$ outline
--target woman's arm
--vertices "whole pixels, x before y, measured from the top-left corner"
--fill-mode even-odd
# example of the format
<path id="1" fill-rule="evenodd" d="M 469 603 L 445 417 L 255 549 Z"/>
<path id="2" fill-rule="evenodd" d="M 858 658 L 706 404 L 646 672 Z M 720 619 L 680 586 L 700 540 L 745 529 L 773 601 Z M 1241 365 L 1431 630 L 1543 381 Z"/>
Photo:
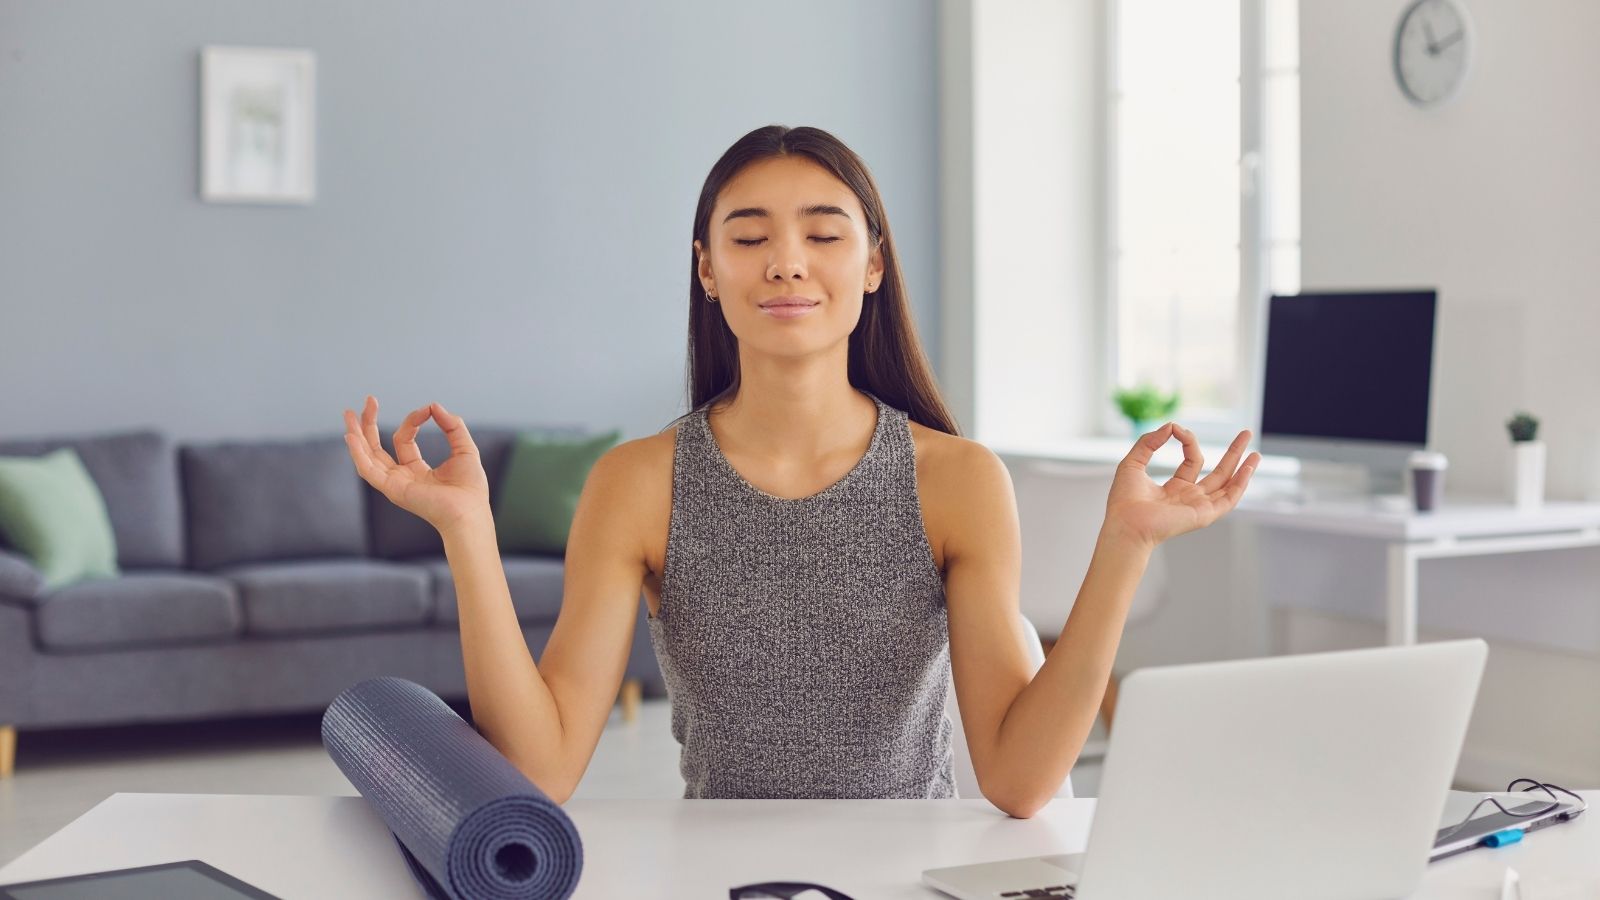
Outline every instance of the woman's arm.
<path id="1" fill-rule="evenodd" d="M 591 759 L 621 683 L 627 662 L 646 569 L 637 504 L 653 488 L 643 470 L 650 454 L 636 441 L 618 446 L 599 459 L 588 476 L 575 513 L 566 549 L 562 606 L 539 665 L 535 666 L 514 611 L 496 544 L 492 519 L 473 520 L 445 534 L 445 548 L 457 589 L 464 663 L 473 719 L 488 740 L 555 802 L 564 803 L 576 788 Z"/>
<path id="2" fill-rule="evenodd" d="M 671 444 L 676 433 L 624 443 L 605 454 L 588 474 L 568 537 L 562 606 L 541 665 L 534 664 L 515 612 L 497 544 L 488 481 L 475 443 L 463 419 L 435 402 L 408 413 L 395 433 L 393 456 L 382 445 L 376 423 L 379 404 L 368 394 L 360 415 L 345 409 L 346 444 L 359 475 L 393 503 L 423 518 L 440 532 L 456 589 L 465 674 L 475 724 L 489 742 L 558 803 L 569 797 L 587 767 L 626 665 L 646 565 L 645 512 L 670 510 Z M 451 455 L 437 468 L 423 460 L 415 438 L 428 420 L 436 421 L 450 444 Z"/>
<path id="3" fill-rule="evenodd" d="M 1011 816 L 1029 817 L 1049 800 L 1069 773 L 1091 729 L 1111 671 L 1131 600 L 1155 546 L 1171 536 L 1209 524 L 1237 503 L 1259 458 L 1253 455 L 1234 473 L 1249 434 L 1241 433 L 1211 476 L 1196 483 L 1203 461 L 1191 432 L 1176 431 L 1185 446 L 1185 462 L 1165 485 L 1156 485 L 1145 472 L 1151 455 L 1175 432 L 1171 424 L 1141 438 L 1119 466 L 1091 563 L 1061 635 L 1037 673 L 1031 672 L 1024 641 L 1037 640 L 1019 627 L 1020 534 L 1010 476 L 995 454 L 977 444 L 964 443 L 961 464 L 945 470 L 963 472 L 963 477 L 945 479 L 948 501 L 968 514 L 951 517 L 945 551 L 947 608 L 950 616 L 952 667 L 974 768 L 985 797 Z"/>

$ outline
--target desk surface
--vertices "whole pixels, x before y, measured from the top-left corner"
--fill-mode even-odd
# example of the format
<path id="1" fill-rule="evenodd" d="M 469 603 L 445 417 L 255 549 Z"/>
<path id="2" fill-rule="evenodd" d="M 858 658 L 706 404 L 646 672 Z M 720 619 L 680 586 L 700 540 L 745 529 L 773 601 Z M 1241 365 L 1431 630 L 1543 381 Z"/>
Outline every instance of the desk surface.
<path id="1" fill-rule="evenodd" d="M 1522 535 L 1600 528 L 1600 502 L 1549 501 L 1536 510 L 1518 510 L 1509 503 L 1447 497 L 1440 509 L 1431 512 L 1389 511 L 1377 507 L 1371 500 L 1346 500 L 1303 503 L 1277 498 L 1252 499 L 1248 495 L 1230 515 L 1245 521 L 1278 527 L 1406 541 Z"/>
<path id="2" fill-rule="evenodd" d="M 1091 799 L 1056 799 L 1031 820 L 1010 819 L 982 800 L 572 800 L 564 807 L 584 837 L 585 863 L 577 898 L 723 897 L 730 886 L 762 880 L 808 879 L 860 898 L 944 898 L 919 882 L 921 870 L 935 866 L 1082 850 L 1096 803 Z M 117 793 L 0 870 L 0 884 L 196 858 L 283 898 L 421 898 L 384 823 L 361 797 Z M 1547 890 L 1538 896 L 1592 897 L 1600 886 L 1600 829 L 1592 812 L 1574 822 L 1546 829 L 1509 848 L 1476 851 L 1432 864 L 1414 900 L 1497 898 L 1506 865 L 1516 867 L 1527 885 L 1576 887 L 1581 893 Z M 1600 801 L 1600 791 L 1587 791 L 1589 802 Z"/>

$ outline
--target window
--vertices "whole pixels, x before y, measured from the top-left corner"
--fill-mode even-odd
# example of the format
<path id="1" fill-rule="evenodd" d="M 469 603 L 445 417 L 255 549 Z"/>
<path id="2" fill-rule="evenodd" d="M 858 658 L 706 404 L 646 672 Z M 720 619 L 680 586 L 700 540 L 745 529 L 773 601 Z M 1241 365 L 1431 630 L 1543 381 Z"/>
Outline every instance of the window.
<path id="1" fill-rule="evenodd" d="M 1258 404 L 1260 335 L 1266 294 L 1299 290 L 1299 110 L 1297 0 L 1108 0 L 1107 214 L 1105 275 L 1108 335 L 1105 398 L 1116 388 L 1148 383 L 1181 393 L 1179 416 L 1205 439 L 1223 440 L 1254 421 Z M 1108 406 L 1105 426 L 1113 433 L 1125 433 L 1126 423 Z"/>

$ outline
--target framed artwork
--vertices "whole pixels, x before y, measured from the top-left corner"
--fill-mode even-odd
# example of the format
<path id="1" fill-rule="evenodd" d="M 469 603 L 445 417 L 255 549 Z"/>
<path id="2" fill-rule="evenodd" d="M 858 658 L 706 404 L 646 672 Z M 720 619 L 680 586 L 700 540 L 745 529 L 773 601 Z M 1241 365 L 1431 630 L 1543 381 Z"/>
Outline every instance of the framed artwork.
<path id="1" fill-rule="evenodd" d="M 205 202 L 296 204 L 310 204 L 315 198 L 315 61 L 311 51 L 294 49 L 206 46 L 201 51 L 201 196 Z"/>

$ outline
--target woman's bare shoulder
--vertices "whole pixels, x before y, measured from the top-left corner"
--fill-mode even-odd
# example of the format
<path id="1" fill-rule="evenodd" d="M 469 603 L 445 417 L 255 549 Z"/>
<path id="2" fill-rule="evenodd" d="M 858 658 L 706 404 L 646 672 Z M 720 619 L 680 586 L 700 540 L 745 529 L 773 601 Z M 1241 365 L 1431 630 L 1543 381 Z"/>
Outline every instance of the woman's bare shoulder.
<path id="1" fill-rule="evenodd" d="M 987 481 L 1005 471 L 1004 464 L 992 450 L 977 441 L 930 428 L 915 422 L 909 422 L 914 445 L 919 482 L 940 492 L 970 487 L 975 476 Z"/>
<path id="2" fill-rule="evenodd" d="M 593 473 L 610 485 L 632 491 L 648 490 L 660 487 L 663 483 L 670 488 L 677 425 L 656 434 L 623 442 L 605 452 L 595 465 Z"/>

